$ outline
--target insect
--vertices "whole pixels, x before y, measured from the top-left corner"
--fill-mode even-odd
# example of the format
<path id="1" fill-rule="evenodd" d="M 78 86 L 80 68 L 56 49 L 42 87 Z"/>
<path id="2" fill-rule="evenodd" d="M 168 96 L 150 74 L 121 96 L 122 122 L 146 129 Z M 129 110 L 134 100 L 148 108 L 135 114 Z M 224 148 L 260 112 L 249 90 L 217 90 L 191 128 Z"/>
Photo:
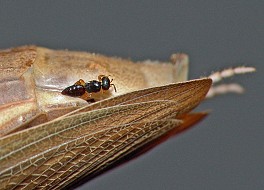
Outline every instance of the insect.
<path id="1" fill-rule="evenodd" d="M 166 63 L 147 60 L 136 64 L 129 60 L 88 53 L 57 50 L 52 50 L 42 47 L 24 46 L 0 51 L 0 169 L 0 189 L 59 189 L 71 187 L 84 179 L 89 180 L 115 166 L 144 153 L 158 144 L 192 126 L 204 118 L 208 112 L 194 113 L 190 111 L 200 104 L 208 95 L 213 96 L 218 93 L 234 91 L 241 92 L 241 86 L 233 84 L 218 88 L 217 81 L 223 78 L 244 73 L 253 72 L 255 68 L 245 67 L 231 68 L 200 79 L 188 80 L 188 56 L 184 54 L 172 54 L 170 62 Z M 90 104 L 83 99 L 66 96 L 60 93 L 67 86 L 71 86 L 78 77 L 88 81 L 86 77 L 93 78 L 100 76 L 100 72 L 106 74 L 96 82 L 92 81 L 88 82 L 91 91 L 97 92 L 103 89 L 106 93 L 93 93 L 94 103 Z M 70 91 L 78 96 L 88 91 L 84 85 L 88 84 L 82 81 L 74 86 L 75 90 Z M 118 91 L 114 93 L 109 93 L 110 85 L 114 88 L 118 85 Z M 103 77 L 110 76 L 115 76 L 115 84 L 111 84 L 112 80 Z M 97 84 L 97 88 L 90 86 Z"/>
<path id="2" fill-rule="evenodd" d="M 103 75 L 99 75 L 98 78 L 99 81 L 93 80 L 86 83 L 85 83 L 83 79 L 81 79 L 75 83 L 75 84 L 64 89 L 62 92 L 63 95 L 66 95 L 74 97 L 79 96 L 86 100 L 90 95 L 92 93 L 96 93 L 101 91 L 102 90 L 107 91 L 105 90 L 109 90 L 109 89 L 112 85 L 116 93 L 116 88 L 114 84 L 112 84 L 113 79 L 110 80 L 108 76 Z"/>

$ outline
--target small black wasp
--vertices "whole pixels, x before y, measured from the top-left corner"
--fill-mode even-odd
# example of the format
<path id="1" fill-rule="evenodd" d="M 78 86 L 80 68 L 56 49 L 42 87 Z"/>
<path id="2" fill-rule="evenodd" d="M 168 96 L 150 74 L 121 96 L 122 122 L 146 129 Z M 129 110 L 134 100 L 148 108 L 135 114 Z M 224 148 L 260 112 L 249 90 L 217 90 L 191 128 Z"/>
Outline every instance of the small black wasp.
<path id="1" fill-rule="evenodd" d="M 67 95 L 73 97 L 77 97 L 82 96 L 86 93 L 96 93 L 101 91 L 102 90 L 109 90 L 110 87 L 113 86 L 116 93 L 116 88 L 114 84 L 112 84 L 113 79 L 110 80 L 108 76 L 103 75 L 99 75 L 98 78 L 98 82 L 97 80 L 93 80 L 86 83 L 82 79 L 78 80 L 75 84 L 66 88 L 61 92 L 63 95 Z"/>

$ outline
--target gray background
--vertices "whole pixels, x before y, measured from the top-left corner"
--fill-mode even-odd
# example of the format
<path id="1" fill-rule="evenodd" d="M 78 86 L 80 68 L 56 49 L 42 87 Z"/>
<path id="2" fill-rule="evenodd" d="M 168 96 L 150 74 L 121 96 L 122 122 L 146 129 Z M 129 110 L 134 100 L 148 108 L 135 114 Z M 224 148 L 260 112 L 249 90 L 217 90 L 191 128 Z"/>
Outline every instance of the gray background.
<path id="1" fill-rule="evenodd" d="M 257 67 L 258 72 L 254 74 L 235 77 L 227 82 L 233 82 L 237 81 L 245 86 L 247 90 L 244 95 L 228 95 L 214 98 L 201 105 L 200 110 L 209 108 L 213 110 L 208 118 L 194 128 L 168 141 L 142 157 L 107 173 L 86 184 L 83 188 L 96 189 L 262 189 L 264 185 L 264 155 L 263 98 L 263 76 L 264 22 L 264 1 L 193 1 L 161 1 L 100 1 L 96 2 L 92 1 L 0 1 L 0 49 L 21 45 L 34 44 L 59 49 L 83 50 L 124 57 L 136 60 L 150 59 L 168 60 L 171 53 L 179 51 L 189 53 L 191 60 L 190 78 L 196 78 L 208 74 L 212 71 L 239 65 L 249 65 Z"/>

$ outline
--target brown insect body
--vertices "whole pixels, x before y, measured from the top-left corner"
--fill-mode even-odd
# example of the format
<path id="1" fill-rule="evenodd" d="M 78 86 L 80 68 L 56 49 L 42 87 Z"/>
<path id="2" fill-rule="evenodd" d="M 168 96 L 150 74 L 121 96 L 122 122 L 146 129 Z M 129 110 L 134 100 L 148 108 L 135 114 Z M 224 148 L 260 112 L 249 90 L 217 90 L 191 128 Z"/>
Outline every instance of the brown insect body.
<path id="1" fill-rule="evenodd" d="M 98 102 L 85 107 L 59 119 L 10 135 L 0 139 L 0 163 L 1 167 L 0 180 L 2 187 L 9 189 L 17 189 L 21 188 L 30 189 L 36 188 L 55 189 L 60 189 L 68 185 L 83 176 L 94 176 L 103 171 L 120 159 L 129 154 L 136 153 L 138 149 L 144 152 L 150 148 L 153 143 L 163 139 L 170 134 L 179 132 L 185 128 L 190 127 L 190 123 L 184 126 L 183 120 L 176 119 L 186 114 L 192 109 L 197 106 L 204 97 L 211 85 L 211 79 L 203 79 L 193 81 L 142 90 L 129 93 L 103 101 Z M 174 130 L 178 127 L 178 131 Z"/>
<path id="2" fill-rule="evenodd" d="M 27 121 L 31 122 L 31 126 L 51 120 L 57 117 L 87 104 L 84 100 L 63 95 L 60 93 L 64 88 L 75 83 L 77 79 L 83 78 L 86 81 L 96 78 L 103 73 L 104 75 L 113 77 L 115 80 L 115 85 L 118 86 L 118 91 L 114 93 L 109 90 L 102 93 L 94 93 L 91 97 L 97 101 L 114 96 L 141 89 L 173 83 L 187 80 L 188 66 L 188 58 L 184 55 L 178 55 L 178 59 L 173 59 L 171 63 L 162 63 L 154 61 L 146 61 L 139 63 L 134 63 L 131 61 L 113 57 L 107 57 L 102 55 L 83 52 L 78 52 L 63 50 L 51 50 L 46 48 L 31 46 L 24 46 L 0 51 L 0 82 L 0 136 L 3 136 L 16 130 Z"/>
<path id="3" fill-rule="evenodd" d="M 119 164 L 145 152 L 172 136 L 190 127 L 202 119 L 207 113 L 190 113 L 205 97 L 212 84 L 212 79 L 206 78 L 187 81 L 188 65 L 188 57 L 183 54 L 173 54 L 170 63 L 163 63 L 155 61 L 146 61 L 139 63 L 134 63 L 129 60 L 81 52 L 61 51 L 32 46 L 24 46 L 0 51 L 0 185 L 0 189 L 59 189 L 71 186 L 81 179 L 85 178 L 90 179 Z M 83 99 L 66 96 L 60 92 L 69 85 L 67 92 L 74 96 L 81 96 L 89 91 L 96 102 L 88 105 Z M 115 79 L 115 85 L 101 76 L 98 81 L 88 81 L 98 76 L 102 73 Z M 118 91 L 114 93 L 108 88 L 118 86 Z M 88 82 L 88 88 L 82 79 L 74 84 L 79 77 Z M 95 93 L 102 89 L 106 91 L 103 93 Z M 221 78 L 221 73 L 215 78 Z M 97 84 L 97 87 L 90 87 Z"/>

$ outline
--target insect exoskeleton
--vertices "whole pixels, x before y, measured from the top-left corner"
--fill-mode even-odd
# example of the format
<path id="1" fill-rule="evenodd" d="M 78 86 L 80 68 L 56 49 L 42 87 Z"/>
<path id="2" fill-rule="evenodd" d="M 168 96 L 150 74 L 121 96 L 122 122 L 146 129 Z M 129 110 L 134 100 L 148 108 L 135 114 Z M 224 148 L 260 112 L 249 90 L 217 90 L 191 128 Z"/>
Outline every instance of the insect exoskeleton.
<path id="1" fill-rule="evenodd" d="M 112 85 L 116 93 L 116 88 L 114 84 L 112 84 L 113 79 L 111 79 L 110 81 L 109 76 L 102 75 L 99 75 L 98 77 L 98 81 L 96 80 L 88 81 L 86 84 L 83 79 L 78 80 L 75 84 L 64 89 L 62 92 L 63 95 L 67 95 L 73 97 L 79 97 L 85 94 L 86 93 L 96 93 L 101 91 L 102 90 L 109 90 L 109 89 Z"/>

